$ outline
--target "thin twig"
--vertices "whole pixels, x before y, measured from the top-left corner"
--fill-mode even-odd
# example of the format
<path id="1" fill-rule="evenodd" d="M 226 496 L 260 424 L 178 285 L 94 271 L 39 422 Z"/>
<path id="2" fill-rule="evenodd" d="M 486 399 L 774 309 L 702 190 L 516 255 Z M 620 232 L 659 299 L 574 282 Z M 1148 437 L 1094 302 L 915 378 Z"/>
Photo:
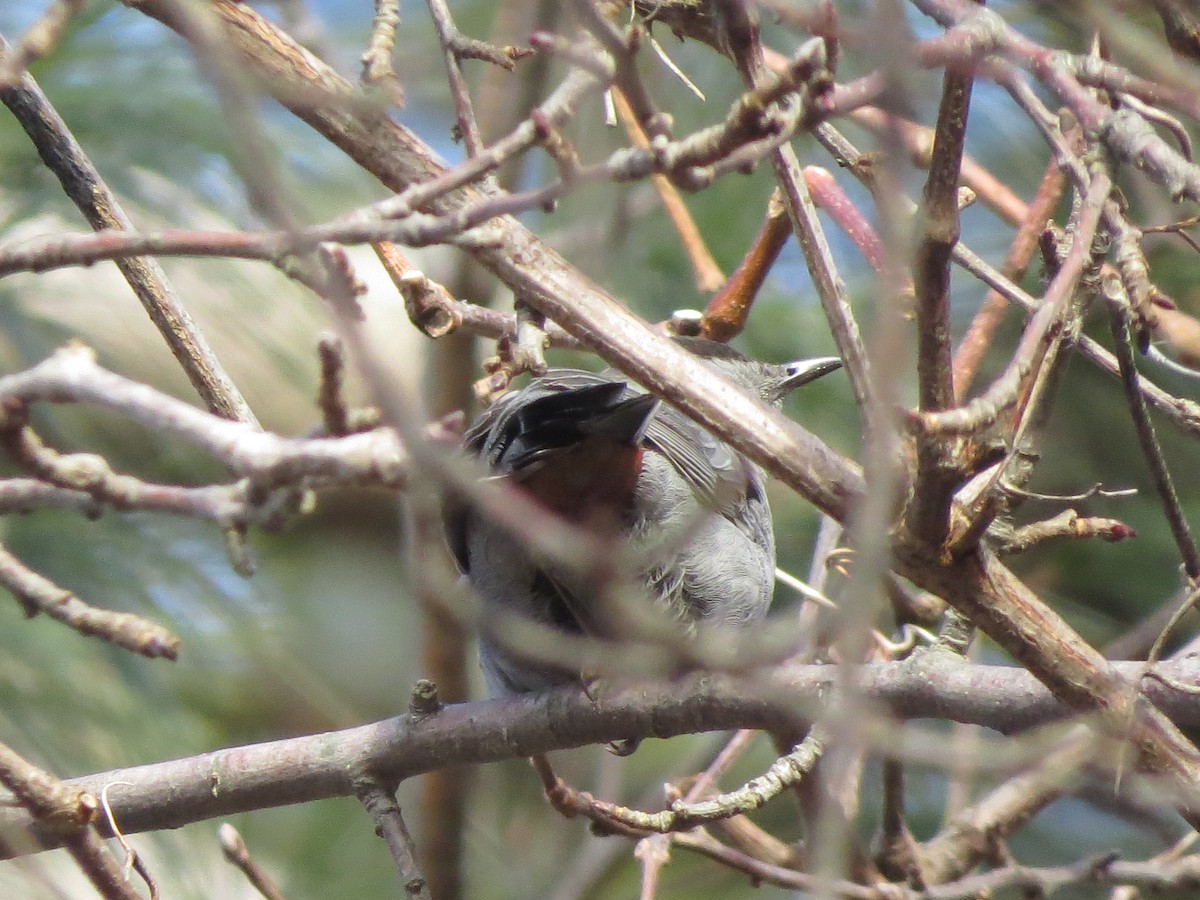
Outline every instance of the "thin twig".
<path id="1" fill-rule="evenodd" d="M 362 66 L 362 81 L 366 84 L 381 86 L 388 93 L 390 101 L 401 107 L 404 102 L 404 91 L 392 64 L 397 28 L 400 22 L 399 9 L 399 0 L 375 0 L 375 11 L 368 45 L 360 59 Z"/>
<path id="2" fill-rule="evenodd" d="M 457 133 L 464 142 L 468 158 L 478 156 L 483 148 L 483 141 L 475 115 L 469 91 L 462 72 L 458 42 L 462 38 L 453 21 L 449 8 L 445 0 L 426 0 L 442 47 L 447 76 L 455 108 Z"/>
<path id="3" fill-rule="evenodd" d="M 1020 280 L 1038 245 L 1038 239 L 1062 196 L 1066 181 L 1057 165 L 1050 162 L 1033 200 L 1029 205 L 1013 239 L 1001 270 L 1005 276 L 1015 282 Z M 962 339 L 954 358 L 953 377 L 957 398 L 961 401 L 966 397 L 972 382 L 1002 320 L 1007 306 L 1005 299 L 995 289 L 990 289 Z"/>
<path id="4" fill-rule="evenodd" d="M 135 614 L 95 608 L 86 603 L 73 593 L 58 586 L 42 575 L 26 566 L 6 548 L 0 547 L 0 584 L 17 598 L 28 616 L 43 614 L 64 624 L 83 635 L 94 636 L 135 653 L 151 658 L 176 659 L 181 645 L 180 639 L 168 630 Z"/>
<path id="5" fill-rule="evenodd" d="M 772 156 L 776 177 L 781 187 L 782 195 L 828 322 L 848 375 L 853 395 L 867 434 L 876 434 L 881 423 L 871 421 L 876 408 L 869 364 L 859 327 L 852 310 L 847 292 L 820 224 L 816 209 L 794 152 L 789 146 L 779 148 Z"/>
<path id="6" fill-rule="evenodd" d="M 85 0 L 54 0 L 41 18 L 30 27 L 14 48 L 0 40 L 0 90 L 11 88 L 21 80 L 30 64 L 49 55 L 61 41 L 71 20 L 81 12 L 85 5 Z"/>
<path id="7" fill-rule="evenodd" d="M 1140 445 L 1151 473 L 1153 482 L 1188 578 L 1193 582 L 1200 577 L 1200 554 L 1181 506 L 1141 393 L 1138 388 L 1139 377 L 1130 342 L 1128 305 L 1113 301 L 1110 305 L 1110 320 L 1114 341 L 1114 349 L 1120 366 L 1122 381 Z"/>
<path id="8" fill-rule="evenodd" d="M 676 800 L 668 809 L 655 813 L 648 813 L 594 798 L 586 792 L 575 791 L 556 778 L 548 791 L 557 807 L 587 816 L 605 827 L 615 827 L 633 832 L 663 833 L 685 831 L 698 825 L 732 817 L 758 809 L 800 780 L 816 763 L 824 748 L 824 732 L 815 725 L 807 737 L 789 753 L 779 759 L 763 774 L 736 790 L 709 799 L 690 802 Z"/>
<path id="9" fill-rule="evenodd" d="M 1065 510 L 1053 518 L 1025 525 L 1015 529 L 1009 534 L 1002 533 L 993 535 L 1001 552 L 1008 554 L 1022 553 L 1047 541 L 1057 539 L 1082 539 L 1097 538 L 1110 542 L 1117 542 L 1136 537 L 1134 529 L 1119 520 L 1110 518 L 1081 516 L 1073 510 Z"/>
<path id="10" fill-rule="evenodd" d="M 26 74 L 15 86 L 0 89 L 0 98 L 23 126 L 47 167 L 56 175 L 67 194 L 96 231 L 134 232 L 134 225 L 62 119 L 33 79 Z M 159 263 L 148 257 L 126 257 L 116 261 L 119 268 L 209 410 L 227 418 L 254 423 L 255 417 L 176 294 Z M 0 47 L 6 46 L 0 37 Z"/>
<path id="11" fill-rule="evenodd" d="M 724 772 L 745 752 L 755 735 L 752 730 L 742 729 L 735 733 L 703 772 L 693 780 L 682 799 L 684 803 L 691 803 L 706 795 L 716 784 Z M 654 834 L 642 839 L 635 849 L 635 855 L 642 863 L 642 898 L 648 898 L 653 896 L 659 873 L 669 857 L 669 848 L 675 833 Z"/>
<path id="12" fill-rule="evenodd" d="M 253 859 L 242 837 L 235 827 L 228 823 L 223 823 L 218 830 L 218 838 L 223 854 L 228 861 L 242 871 L 252 886 L 267 900 L 286 900 L 285 896 L 264 869 Z"/>
<path id="13" fill-rule="evenodd" d="M 675 229 L 693 270 L 697 288 L 701 293 L 708 293 L 718 290 L 725 281 L 725 276 L 711 255 L 677 188 L 665 176 L 655 174 L 651 180 L 663 206 Z M 645 149 L 650 148 L 649 140 L 637 121 L 624 95 L 617 91 L 614 95 L 614 103 L 618 116 L 635 146 Z"/>
<path id="14" fill-rule="evenodd" d="M 404 820 L 393 790 L 386 787 L 375 778 L 364 776 L 356 779 L 355 788 L 356 795 L 374 821 L 375 831 L 386 843 L 400 874 L 404 895 L 422 900 L 431 900 L 427 884 L 417 865 L 415 846 Z"/>

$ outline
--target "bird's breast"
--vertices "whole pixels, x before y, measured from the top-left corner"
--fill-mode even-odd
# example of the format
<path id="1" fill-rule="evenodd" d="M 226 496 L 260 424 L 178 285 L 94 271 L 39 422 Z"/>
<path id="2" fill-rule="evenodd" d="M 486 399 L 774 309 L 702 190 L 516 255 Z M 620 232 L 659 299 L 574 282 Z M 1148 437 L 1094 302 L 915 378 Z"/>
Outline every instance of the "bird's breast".
<path id="1" fill-rule="evenodd" d="M 626 528 L 632 511 L 643 460 L 644 448 L 602 437 L 591 437 L 552 455 L 536 464 L 509 477 L 544 506 L 573 524 L 592 529 L 611 532 Z"/>

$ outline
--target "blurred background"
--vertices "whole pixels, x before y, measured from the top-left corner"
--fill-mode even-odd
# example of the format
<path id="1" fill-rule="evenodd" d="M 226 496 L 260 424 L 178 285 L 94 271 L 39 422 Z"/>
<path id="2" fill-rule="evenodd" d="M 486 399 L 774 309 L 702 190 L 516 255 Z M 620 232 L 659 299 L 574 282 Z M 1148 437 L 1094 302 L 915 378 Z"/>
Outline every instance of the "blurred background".
<path id="1" fill-rule="evenodd" d="M 98 606 L 137 612 L 172 628 L 185 642 L 178 663 L 140 659 L 41 619 L 26 621 L 17 602 L 0 601 L 0 739 L 57 774 L 70 775 L 200 753 L 220 747 L 343 727 L 398 714 L 415 679 L 427 675 L 428 632 L 406 590 L 399 511 L 394 496 L 323 496 L 316 512 L 278 534 L 251 534 L 260 571 L 248 581 L 231 571 L 216 527 L 164 517 L 108 513 L 98 521 L 50 510 L 0 521 L 3 542 L 25 563 Z M 112 2 L 95 2 L 76 19 L 61 47 L 31 70 L 140 228 L 260 226 L 229 159 L 236 139 L 184 44 L 163 26 Z M 1142 489 L 1135 499 L 1085 501 L 1078 511 L 1120 518 L 1138 531 L 1136 542 L 1059 544 L 1029 553 L 1015 568 L 1100 648 L 1170 599 L 1179 582 L 1175 553 L 1136 447 L 1119 386 L 1078 361 L 1069 368 L 1032 489 L 1074 494 L 1095 484 Z M 266 428 L 294 436 L 318 424 L 315 341 L 330 322 L 319 300 L 263 263 L 170 259 L 162 261 L 184 301 Z M 462 897 L 632 897 L 640 878 L 628 843 L 591 837 L 582 821 L 563 821 L 550 811 L 526 762 L 516 761 L 461 775 L 468 788 Z M 187 383 L 114 266 L 0 279 L 0 372 L 20 371 L 76 337 L 95 348 L 103 365 L 195 401 Z M 525 221 L 596 280 L 651 321 L 705 302 L 650 185 L 594 186 Z M 251 850 L 292 898 L 395 896 L 399 890 L 391 861 L 356 800 L 336 800 L 234 817 Z M 399 378 L 423 381 L 431 412 L 461 406 L 484 349 L 462 340 L 435 346 L 409 326 L 401 302 L 370 253 L 355 249 L 370 331 Z M 37 420 L 42 435 L 60 449 L 91 449 L 142 478 L 196 484 L 223 477 L 218 467 L 189 448 L 88 410 L 60 408 Z M 259 111 L 292 189 L 313 223 L 384 196 L 381 186 L 304 125 L 265 100 Z M 87 228 L 9 113 L 0 110 L 0 241 Z M 654 807 L 663 781 L 705 765 L 715 736 L 649 742 L 623 761 L 594 748 L 555 756 L 563 775 L 603 797 Z M 739 347 L 774 362 L 833 350 L 801 259 L 793 244 L 772 274 Z M 408 101 L 394 115 L 452 162 L 460 159 L 440 50 L 424 7 L 405 3 L 395 65 Z M 1046 811 L 1012 848 L 1026 863 L 1057 862 L 1116 848 L 1135 858 L 1160 850 L 1159 822 L 1141 830 L 1085 801 L 1072 800 Z M 252 896 L 241 876 L 220 859 L 215 821 L 133 840 L 173 898 Z M 967 150 L 1027 200 L 1048 161 L 1040 140 L 997 88 L 978 85 Z M 735 269 L 762 219 L 772 184 L 768 166 L 749 176 L 729 176 L 686 202 L 724 272 Z M 682 133 L 720 118 L 740 89 L 729 65 L 706 47 L 680 44 L 663 30 L 658 36 L 706 100 L 647 60 L 647 78 Z M 374 12 L 369 0 L 254 3 L 353 79 Z M 510 73 L 468 63 L 486 139 L 503 135 L 562 74 L 536 57 Z M 453 11 L 463 32 L 500 43 L 523 43 L 534 27 L 562 27 L 555 0 L 457 0 Z M 792 398 L 787 409 L 842 453 L 857 456 L 857 420 L 844 381 L 830 377 Z M 787 896 L 676 849 L 658 896 Z M 781 566 L 807 574 L 817 521 L 814 510 L 780 489 L 774 495 Z M 413 251 L 414 264 L 465 299 L 504 305 L 512 299 L 450 251 Z M 0 863 L 0 896 L 54 896 L 37 870 L 72 898 L 88 891 L 49 854 L 18 864 Z M 1194 304 L 1195 252 L 1165 238 L 1153 245 L 1156 278 L 1181 304 Z M 1058 46 L 1081 50 L 1085 37 L 1036 4 L 996 3 L 1030 33 Z M 1165 425 L 1160 430 L 1185 508 L 1196 521 L 1200 478 L 1195 452 Z M 868 333 L 876 300 L 870 274 L 854 250 L 830 229 L 836 253 Z M 914 828 L 926 837 L 940 822 L 946 782 L 938 772 L 915 770 Z M 998 265 L 1011 232 L 982 206 L 964 215 L 964 239 Z M 626 143 L 622 132 L 605 128 L 598 102 L 580 113 L 571 134 L 588 160 Z M 933 122 L 938 76 L 919 72 L 907 87 L 916 121 Z M 1143 222 L 1170 222 L 1175 213 L 1134 177 L 1125 187 Z M 44 3 L 0 4 L 0 30 L 12 42 L 43 12 Z M 956 325 L 965 327 L 984 293 L 964 277 L 955 286 Z M 553 175 L 540 155 L 503 174 L 509 185 L 532 185 Z M 763 824 L 782 837 L 795 836 L 794 811 L 785 800 L 762 813 Z M 768 766 L 774 754 L 764 739 L 729 778 L 729 785 Z M 400 789 L 411 827 L 424 831 L 414 781 Z M 1150 374 L 1173 393 L 1195 397 L 1195 386 L 1164 370 Z M 768 22 L 767 42 L 788 53 L 797 35 Z M 1002 365 L 1019 323 L 1014 315 L 989 367 Z M 802 161 L 835 168 L 815 144 L 800 140 Z M 866 61 L 847 53 L 838 77 L 848 78 Z M 472 696 L 482 697 L 472 649 L 467 668 Z M 777 614 L 790 615 L 796 599 L 781 588 Z M 838 181 L 859 201 L 866 195 L 841 174 Z M 923 177 L 914 170 L 906 187 L 917 197 Z M 1107 342 L 1105 322 L 1088 329 Z M 848 128 L 866 150 L 872 138 Z M 1030 508 L 1029 519 L 1058 511 Z"/>

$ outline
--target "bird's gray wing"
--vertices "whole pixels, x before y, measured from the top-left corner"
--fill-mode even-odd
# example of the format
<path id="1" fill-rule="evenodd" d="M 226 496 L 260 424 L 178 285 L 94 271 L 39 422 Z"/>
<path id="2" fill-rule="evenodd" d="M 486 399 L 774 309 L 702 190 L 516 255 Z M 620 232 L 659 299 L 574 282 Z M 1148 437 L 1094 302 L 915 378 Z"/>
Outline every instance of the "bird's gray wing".
<path id="1" fill-rule="evenodd" d="M 659 407 L 646 432 L 645 442 L 665 456 L 690 485 L 701 500 L 720 511 L 725 512 L 743 503 L 754 479 L 751 466 L 729 446 L 676 409 L 664 404 Z"/>

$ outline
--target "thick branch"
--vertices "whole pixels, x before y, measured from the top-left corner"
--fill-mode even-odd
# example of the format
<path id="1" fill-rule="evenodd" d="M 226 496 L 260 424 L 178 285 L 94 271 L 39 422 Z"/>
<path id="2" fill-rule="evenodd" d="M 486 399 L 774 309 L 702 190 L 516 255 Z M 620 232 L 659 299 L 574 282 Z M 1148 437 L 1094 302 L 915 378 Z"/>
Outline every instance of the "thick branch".
<path id="1" fill-rule="evenodd" d="M 226 749 L 182 759 L 66 780 L 66 787 L 99 793 L 105 785 L 132 781 L 136 788 L 114 787 L 109 792 L 114 814 L 125 833 L 176 827 L 195 821 L 257 809 L 354 794 L 357 774 L 367 771 L 387 783 L 456 764 L 498 761 L 626 738 L 667 737 L 686 733 L 744 727 L 778 729 L 800 721 L 799 703 L 808 706 L 833 693 L 840 676 L 838 666 L 794 666 L 760 677 L 696 675 L 664 685 L 614 689 L 594 699 L 580 689 L 568 688 L 511 700 L 453 705 L 413 723 L 408 715 L 346 730 Z M 895 718 L 937 717 L 1014 732 L 1070 714 L 1032 676 L 1018 668 L 968 665 L 951 655 L 928 654 L 910 661 L 866 666 L 855 671 L 856 688 Z M 1192 697 L 1153 680 L 1145 682 L 1145 695 L 1187 727 L 1200 727 L 1200 707 Z M 9 846 L 28 846 L 13 835 L 27 830 L 47 847 L 61 842 L 55 832 L 35 825 L 24 811 L 0 811 L 0 836 Z M 1193 658 L 1160 667 L 1174 680 L 1191 684 L 1200 680 L 1200 661 Z M 1114 667 L 1127 678 L 1138 678 L 1143 664 L 1129 663 Z M 901 744 L 890 737 L 879 752 L 896 752 Z"/>

